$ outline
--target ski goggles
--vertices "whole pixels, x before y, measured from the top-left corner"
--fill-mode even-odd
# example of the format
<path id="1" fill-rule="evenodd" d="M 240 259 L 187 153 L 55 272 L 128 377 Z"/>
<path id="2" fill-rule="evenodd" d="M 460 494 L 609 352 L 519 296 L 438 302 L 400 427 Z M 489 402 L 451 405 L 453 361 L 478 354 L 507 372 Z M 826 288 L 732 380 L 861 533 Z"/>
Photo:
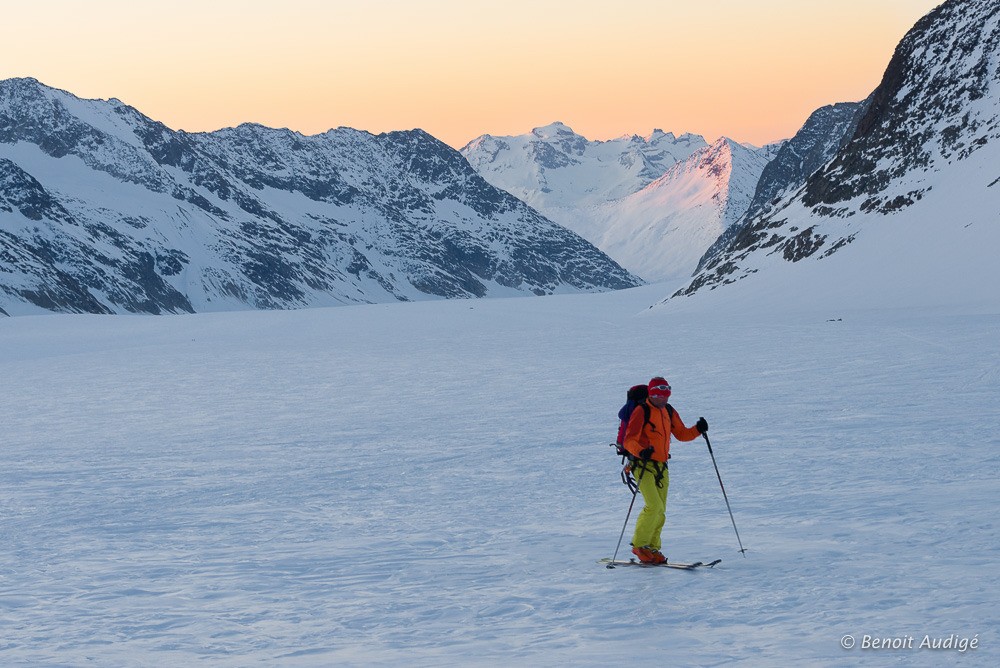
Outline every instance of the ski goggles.
<path id="1" fill-rule="evenodd" d="M 647 389 L 651 390 L 666 391 L 671 391 L 671 386 L 668 384 L 663 384 L 659 385 L 653 386 Z"/>

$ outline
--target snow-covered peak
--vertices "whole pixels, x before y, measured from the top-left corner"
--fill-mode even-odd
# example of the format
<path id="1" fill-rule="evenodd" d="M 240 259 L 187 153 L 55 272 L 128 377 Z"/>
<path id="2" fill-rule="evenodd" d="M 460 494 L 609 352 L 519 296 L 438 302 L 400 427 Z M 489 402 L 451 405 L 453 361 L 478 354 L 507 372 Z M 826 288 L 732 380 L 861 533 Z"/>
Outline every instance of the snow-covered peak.
<path id="1" fill-rule="evenodd" d="M 761 157 L 760 149 L 750 149 L 726 137 L 720 137 L 715 142 L 692 153 L 686 160 L 676 163 L 661 176 L 643 189 L 649 191 L 662 188 L 692 173 L 701 172 L 700 178 L 714 180 L 720 193 L 727 189 L 729 180 L 735 171 L 749 166 L 748 172 L 758 177 L 767 160 Z"/>
<path id="2" fill-rule="evenodd" d="M 645 135 L 641 135 L 634 133 L 627 133 L 622 135 L 611 141 L 615 141 L 633 143 L 654 144 L 663 141 L 670 143 L 676 142 L 676 136 L 672 133 L 667 133 L 660 129 L 655 129 L 649 134 Z"/>
<path id="3" fill-rule="evenodd" d="M 541 140 L 562 139 L 569 137 L 574 137 L 578 135 L 568 126 L 560 121 L 557 121 L 547 125 L 535 128 L 530 133 Z"/>
<path id="4" fill-rule="evenodd" d="M 705 141 L 703 136 L 691 133 L 684 133 L 674 139 L 675 142 L 685 144 L 704 144 Z"/>
<path id="5" fill-rule="evenodd" d="M 734 158 L 732 154 L 744 152 L 751 153 L 755 150 L 743 146 L 726 137 L 721 137 L 706 148 L 699 151 L 700 162 L 706 165 L 720 167 L 724 167 L 730 165 Z"/>
<path id="6" fill-rule="evenodd" d="M 677 139 L 672 132 L 665 132 L 661 129 L 658 128 L 653 130 L 651 134 L 645 137 L 645 142 L 650 143 L 657 142 L 663 140 L 669 142 L 673 142 Z"/>

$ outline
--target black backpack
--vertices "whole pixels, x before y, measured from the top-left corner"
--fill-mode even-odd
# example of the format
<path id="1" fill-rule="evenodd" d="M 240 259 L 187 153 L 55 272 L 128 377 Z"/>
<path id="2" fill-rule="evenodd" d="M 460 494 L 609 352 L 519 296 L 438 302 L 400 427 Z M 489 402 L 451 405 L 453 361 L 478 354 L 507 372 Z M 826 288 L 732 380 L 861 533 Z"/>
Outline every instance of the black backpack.
<path id="1" fill-rule="evenodd" d="M 644 424 L 649 423 L 650 415 L 650 409 L 646 401 L 648 398 L 648 387 L 645 385 L 634 385 L 628 389 L 626 397 L 626 402 L 618 412 L 619 424 L 618 436 L 615 445 L 617 454 L 623 456 L 628 456 L 623 447 L 626 427 L 634 410 L 640 406 L 644 412 Z"/>
<path id="2" fill-rule="evenodd" d="M 626 396 L 626 402 L 619 411 L 618 416 L 620 420 L 617 440 L 612 446 L 616 447 L 616 454 L 625 457 L 631 456 L 623 448 L 626 428 L 633 412 L 638 408 L 642 408 L 644 415 L 644 426 L 650 422 L 651 409 L 647 402 L 648 396 L 648 388 L 646 384 L 630 386 Z M 671 405 L 667 404 L 666 409 L 672 421 L 674 411 Z"/>

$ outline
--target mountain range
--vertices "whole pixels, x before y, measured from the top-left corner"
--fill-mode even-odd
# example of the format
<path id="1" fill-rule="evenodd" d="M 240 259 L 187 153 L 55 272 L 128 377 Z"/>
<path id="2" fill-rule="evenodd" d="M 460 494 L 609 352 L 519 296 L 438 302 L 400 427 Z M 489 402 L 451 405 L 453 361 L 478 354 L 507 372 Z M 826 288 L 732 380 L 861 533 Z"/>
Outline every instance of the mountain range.
<path id="1" fill-rule="evenodd" d="M 533 205 L 546 216 L 581 235 L 632 272 L 649 281 L 690 277 L 699 259 L 720 234 L 745 213 L 762 171 L 781 144 L 758 149 L 723 137 L 710 145 L 699 135 L 686 134 L 679 137 L 656 129 L 647 137 L 632 135 L 605 141 L 586 139 L 562 123 L 553 123 L 521 136 L 495 137 L 485 134 L 466 145 L 461 152 L 486 180 Z"/>
<path id="2" fill-rule="evenodd" d="M 534 129 L 526 135 L 498 137 L 482 134 L 460 150 L 473 167 L 491 183 L 511 193 L 541 211 L 557 210 L 565 208 L 577 209 L 600 204 L 633 194 L 661 176 L 671 166 L 707 145 L 703 137 L 689 134 L 679 136 L 656 129 L 648 136 L 629 135 L 606 141 L 592 141 L 576 133 L 561 121 Z"/>
<path id="3" fill-rule="evenodd" d="M 282 308 L 401 300 L 609 290 L 694 275 L 664 303 L 680 309 L 691 299 L 752 305 L 792 300 L 813 304 L 890 305 L 912 303 L 982 302 L 1000 281 L 994 255 L 1000 243 L 996 216 L 1000 206 L 1000 6 L 989 0 L 948 0 L 919 21 L 899 44 L 877 89 L 865 100 L 818 108 L 791 139 L 758 149 L 723 137 L 709 145 L 702 137 L 661 132 L 593 142 L 557 122 L 516 137 L 481 136 L 457 152 L 420 130 L 379 134 L 343 128 L 312 136 L 250 124 L 208 133 L 174 131 L 117 100 L 83 100 L 29 78 L 0 81 L 0 313 L 77 312 L 181 312 L 252 308 Z"/>
<path id="4" fill-rule="evenodd" d="M 281 308 L 434 298 L 473 297 L 619 289 L 641 282 L 579 236 L 550 221 L 523 202 L 484 181 L 458 152 L 420 130 L 374 135 L 344 127 L 314 136 L 249 124 L 209 133 L 174 131 L 117 100 L 84 100 L 28 78 L 0 81 L 0 312 L 181 312 L 249 308 Z"/>

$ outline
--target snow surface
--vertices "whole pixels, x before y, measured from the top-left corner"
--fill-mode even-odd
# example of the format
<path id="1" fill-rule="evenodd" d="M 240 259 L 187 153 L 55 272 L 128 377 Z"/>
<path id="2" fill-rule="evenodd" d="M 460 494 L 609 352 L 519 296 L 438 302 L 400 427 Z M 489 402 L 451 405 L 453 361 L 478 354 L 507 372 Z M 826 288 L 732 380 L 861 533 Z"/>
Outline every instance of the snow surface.
<path id="1" fill-rule="evenodd" d="M 0 664 L 85 665 L 479 665 L 892 665 L 995 665 L 1000 656 L 1000 540 L 996 520 L 1000 465 L 1000 299 L 986 313 L 828 309 L 733 315 L 723 311 L 647 309 L 670 286 L 656 285 L 618 293 L 532 298 L 387 304 L 282 312 L 242 312 L 173 316 L 33 316 L 0 319 L 0 401 L 7 411 L 0 453 Z M 673 382 L 675 407 L 688 425 L 704 414 L 747 555 L 741 558 L 710 458 L 702 441 L 674 446 L 664 552 L 673 560 L 723 558 L 712 571 L 606 569 L 596 562 L 613 552 L 630 499 L 609 446 L 626 387 L 660 372 Z M 977 650 L 843 650 L 845 636 L 979 637 Z"/>

